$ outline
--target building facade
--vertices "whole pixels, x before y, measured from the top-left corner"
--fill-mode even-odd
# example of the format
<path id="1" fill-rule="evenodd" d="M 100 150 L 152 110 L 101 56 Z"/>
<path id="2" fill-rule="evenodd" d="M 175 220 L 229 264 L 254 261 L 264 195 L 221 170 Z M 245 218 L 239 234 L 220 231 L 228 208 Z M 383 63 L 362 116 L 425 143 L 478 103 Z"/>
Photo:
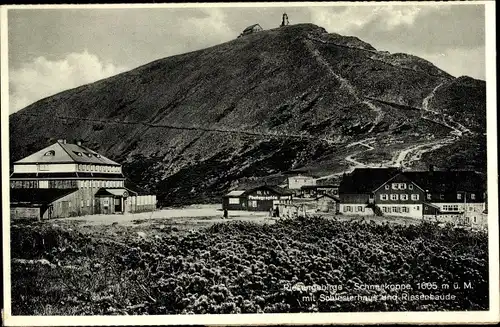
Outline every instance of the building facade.
<path id="1" fill-rule="evenodd" d="M 260 211 L 269 211 L 276 208 L 281 203 L 286 203 L 292 200 L 292 192 L 277 186 L 263 185 L 258 187 L 246 190 L 238 190 L 232 191 L 223 196 L 223 200 L 222 204 L 223 210 L 237 210 Z"/>
<path id="2" fill-rule="evenodd" d="M 449 222 L 454 224 L 479 227 L 487 225 L 485 179 L 481 174 L 470 171 L 403 171 L 390 168 L 364 168 L 355 170 L 352 174 L 344 176 L 339 189 L 340 197 L 340 213 L 350 215 L 366 215 L 411 217 L 440 222 Z"/>
<path id="3" fill-rule="evenodd" d="M 10 177 L 11 195 L 11 208 L 18 208 L 10 211 L 13 218 L 21 218 L 23 208 L 38 207 L 40 219 L 61 218 L 75 216 L 116 213 L 135 212 L 139 197 L 136 192 L 126 189 L 124 184 L 125 180 L 121 165 L 84 146 L 79 142 L 72 144 L 68 143 L 64 140 L 58 140 L 57 142 L 14 163 L 13 172 Z M 151 209 L 156 208 L 156 198 L 147 197 L 148 205 L 143 205 Z M 143 195 L 139 201 L 144 201 Z"/>
<path id="4" fill-rule="evenodd" d="M 391 215 L 418 218 L 422 218 L 423 214 L 423 200 L 426 192 L 402 173 L 390 179 L 374 190 L 373 203 L 374 207 L 378 207 L 382 214 L 389 216 Z"/>

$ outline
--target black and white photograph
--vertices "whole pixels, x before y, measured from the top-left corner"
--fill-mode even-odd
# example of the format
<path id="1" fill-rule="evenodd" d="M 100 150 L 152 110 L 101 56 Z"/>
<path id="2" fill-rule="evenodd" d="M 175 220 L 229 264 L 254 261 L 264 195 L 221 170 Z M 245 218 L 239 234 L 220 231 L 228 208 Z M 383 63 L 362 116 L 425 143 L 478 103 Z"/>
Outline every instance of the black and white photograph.
<path id="1" fill-rule="evenodd" d="M 498 191 L 496 105 L 495 3 L 491 1 L 409 2 L 372 2 L 150 4 L 120 5 L 10 5 L 1 7 L 2 85 L 2 203 L 4 283 L 3 323 L 9 326 L 143 324 L 209 324 L 416 323 L 499 322 Z"/>

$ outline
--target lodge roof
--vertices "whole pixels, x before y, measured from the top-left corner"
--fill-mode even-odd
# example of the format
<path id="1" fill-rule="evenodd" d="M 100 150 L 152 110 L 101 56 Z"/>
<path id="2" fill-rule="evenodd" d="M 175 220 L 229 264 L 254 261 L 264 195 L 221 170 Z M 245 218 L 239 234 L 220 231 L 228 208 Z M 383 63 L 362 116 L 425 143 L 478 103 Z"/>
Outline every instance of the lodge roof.
<path id="1" fill-rule="evenodd" d="M 128 189 L 121 187 L 119 188 L 101 188 L 96 192 L 95 196 L 115 196 L 128 197 L 130 193 L 134 193 L 132 194 L 137 195 L 137 193 Z"/>
<path id="2" fill-rule="evenodd" d="M 261 185 L 261 186 L 251 189 L 245 192 L 246 193 L 250 193 L 254 191 L 266 189 L 276 194 L 281 195 L 289 195 L 293 194 L 293 191 L 274 185 Z"/>
<path id="3" fill-rule="evenodd" d="M 449 192 L 464 191 L 479 192 L 485 189 L 485 177 L 478 173 L 473 171 L 407 171 L 403 172 L 398 168 L 361 168 L 354 170 L 352 174 L 344 176 L 339 187 L 339 193 L 357 194 L 368 193 L 373 191 L 387 182 L 392 178 L 398 175 L 404 176 L 413 182 L 424 190 L 443 193 Z"/>
<path id="4" fill-rule="evenodd" d="M 244 191 L 246 190 L 233 190 L 223 196 L 230 197 L 236 197 L 241 195 L 246 192 Z"/>
<path id="5" fill-rule="evenodd" d="M 400 168 L 392 167 L 387 168 L 357 168 L 350 174 L 343 176 L 342 180 L 339 186 L 339 193 L 357 194 L 362 193 L 369 193 L 387 181 L 401 172 Z"/>
<path id="6" fill-rule="evenodd" d="M 323 194 L 318 196 L 314 199 L 316 200 L 320 200 L 319 199 L 326 197 L 330 198 L 337 202 L 341 201 L 339 200 L 341 199 L 337 196 L 328 194 Z"/>
<path id="7" fill-rule="evenodd" d="M 260 28 L 260 25 L 258 24 L 255 24 L 251 25 L 247 27 L 243 30 L 243 32 L 247 32 L 253 30 L 254 27 L 259 26 Z"/>
<path id="8" fill-rule="evenodd" d="M 403 175 L 425 190 L 438 192 L 459 191 L 481 191 L 485 189 L 486 178 L 478 173 L 473 171 L 409 171 L 407 172 L 403 172 Z"/>
<path id="9" fill-rule="evenodd" d="M 259 186 L 246 189 L 234 190 L 224 195 L 224 197 L 230 197 L 245 196 L 250 193 L 260 190 L 268 190 L 275 194 L 282 195 L 290 195 L 294 193 L 290 190 L 274 185 L 269 185 L 265 184 Z"/>
<path id="10" fill-rule="evenodd" d="M 76 188 L 65 189 L 49 188 L 45 189 L 35 188 L 10 188 L 10 204 L 29 204 L 30 206 L 45 205 L 49 204 L 65 196 L 77 191 Z"/>
<path id="11" fill-rule="evenodd" d="M 63 141 L 57 141 L 57 142 L 13 163 L 16 164 L 35 164 L 40 163 L 44 164 L 61 163 L 76 163 L 95 164 L 119 166 L 121 165 L 82 145 L 66 143 Z"/>

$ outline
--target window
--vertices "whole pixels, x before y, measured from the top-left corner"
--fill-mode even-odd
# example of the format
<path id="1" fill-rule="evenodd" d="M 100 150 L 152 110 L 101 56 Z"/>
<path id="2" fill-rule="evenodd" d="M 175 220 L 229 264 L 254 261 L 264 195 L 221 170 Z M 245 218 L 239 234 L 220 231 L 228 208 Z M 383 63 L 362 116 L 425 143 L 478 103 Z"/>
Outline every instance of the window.
<path id="1" fill-rule="evenodd" d="M 468 217 L 466 217 L 465 220 L 468 225 L 470 222 L 470 218 Z"/>
<path id="2" fill-rule="evenodd" d="M 411 200 L 415 201 L 418 200 L 419 200 L 419 194 L 411 194 Z"/>
<path id="3" fill-rule="evenodd" d="M 401 209 L 403 213 L 408 213 L 409 212 L 409 208 L 405 206 L 404 205 Z"/>
<path id="4" fill-rule="evenodd" d="M 420 210 L 420 205 L 416 205 L 418 206 L 415 206 L 415 210 Z"/>
<path id="5" fill-rule="evenodd" d="M 72 207 L 72 203 L 70 200 L 68 203 L 68 207 L 71 208 Z"/>
<path id="6" fill-rule="evenodd" d="M 476 223 L 477 223 L 477 220 L 475 216 L 473 218 L 473 222 Z"/>
<path id="7" fill-rule="evenodd" d="M 393 190 L 397 190 L 398 188 L 398 184 L 396 183 L 392 183 L 392 188 Z"/>
<path id="8" fill-rule="evenodd" d="M 406 184 L 404 183 L 400 183 L 399 186 L 399 188 L 403 190 L 406 189 Z"/>
<path id="9" fill-rule="evenodd" d="M 473 211 L 473 207 L 469 207 L 469 211 Z"/>
<path id="10" fill-rule="evenodd" d="M 443 205 L 442 210 L 445 211 L 455 211 L 455 212 L 459 211 L 458 204 L 456 205 Z"/>
<path id="11" fill-rule="evenodd" d="M 47 152 L 43 155 L 46 156 L 54 156 L 55 155 L 55 151 L 53 150 L 51 150 Z"/>
<path id="12" fill-rule="evenodd" d="M 91 165 L 91 171 L 95 171 L 95 165 Z"/>
<path id="13" fill-rule="evenodd" d="M 427 199 L 430 200 L 431 200 L 432 197 L 431 194 L 427 194 Z"/>
<path id="14" fill-rule="evenodd" d="M 386 194 L 380 194 L 380 200 L 384 200 L 384 201 L 388 200 L 388 195 Z"/>
<path id="15" fill-rule="evenodd" d="M 471 193 L 470 196 L 472 200 L 475 200 L 476 198 L 474 193 Z"/>
<path id="16" fill-rule="evenodd" d="M 92 199 L 92 206 L 95 207 L 95 199 Z"/>
<path id="17" fill-rule="evenodd" d="M 398 195 L 396 194 L 391 194 L 390 197 L 391 200 L 397 200 L 398 199 Z"/>
<path id="18" fill-rule="evenodd" d="M 385 190 L 389 190 L 390 187 L 387 183 L 385 186 Z"/>
<path id="19" fill-rule="evenodd" d="M 81 208 L 85 207 L 84 206 L 84 202 L 85 201 L 81 200 Z"/>
<path id="20" fill-rule="evenodd" d="M 409 190 L 413 190 L 413 184 L 409 184 L 408 187 Z"/>
<path id="21" fill-rule="evenodd" d="M 257 202 L 256 200 L 253 200 L 249 201 L 249 206 L 252 207 L 256 208 L 257 206 Z"/>
<path id="22" fill-rule="evenodd" d="M 440 199 L 443 200 L 444 200 L 444 194 L 440 194 Z"/>
<path id="23" fill-rule="evenodd" d="M 462 194 L 461 193 L 457 193 L 457 199 L 460 200 L 462 199 Z"/>
<path id="24" fill-rule="evenodd" d="M 49 165 L 45 164 L 40 164 L 39 166 L 38 164 L 39 171 L 48 171 L 49 169 Z"/>
<path id="25" fill-rule="evenodd" d="M 239 198 L 229 198 L 229 204 L 239 204 Z"/>
<path id="26" fill-rule="evenodd" d="M 408 195 L 406 194 L 402 194 L 401 193 L 400 198 L 402 201 L 407 201 L 408 199 Z"/>
<path id="27" fill-rule="evenodd" d="M 363 212 L 364 211 L 363 206 L 357 206 L 356 209 L 357 212 Z"/>
<path id="28" fill-rule="evenodd" d="M 90 200 L 87 200 L 87 207 L 91 206 L 90 205 Z"/>
<path id="29" fill-rule="evenodd" d="M 395 213 L 399 212 L 399 209 L 401 208 L 394 206 L 392 208 L 392 212 Z"/>

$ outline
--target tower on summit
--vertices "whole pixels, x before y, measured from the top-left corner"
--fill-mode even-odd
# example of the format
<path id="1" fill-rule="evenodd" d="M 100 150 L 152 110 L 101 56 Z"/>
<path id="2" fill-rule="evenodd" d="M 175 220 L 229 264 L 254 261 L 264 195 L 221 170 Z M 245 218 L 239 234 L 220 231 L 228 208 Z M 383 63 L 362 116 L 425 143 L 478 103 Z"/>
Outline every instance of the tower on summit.
<path id="1" fill-rule="evenodd" d="M 283 13 L 282 20 L 282 22 L 280 26 L 281 27 L 288 25 L 289 25 L 288 17 L 286 13 Z"/>

